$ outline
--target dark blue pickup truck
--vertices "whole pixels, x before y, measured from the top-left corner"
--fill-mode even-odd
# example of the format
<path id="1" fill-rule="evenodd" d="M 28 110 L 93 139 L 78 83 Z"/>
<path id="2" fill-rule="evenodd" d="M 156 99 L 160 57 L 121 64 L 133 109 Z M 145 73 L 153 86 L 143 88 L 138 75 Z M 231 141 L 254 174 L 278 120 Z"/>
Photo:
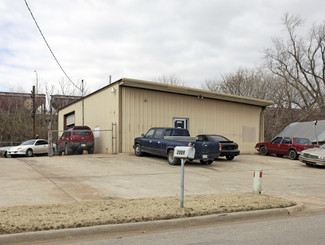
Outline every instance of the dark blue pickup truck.
<path id="1" fill-rule="evenodd" d="M 193 145 L 195 149 L 195 159 L 199 159 L 202 164 L 211 164 L 214 159 L 218 158 L 219 154 L 219 142 L 208 142 L 196 141 L 196 137 L 190 137 L 189 131 L 187 129 L 177 128 L 156 127 L 150 129 L 144 136 L 142 133 L 142 137 L 135 138 L 133 147 L 135 152 L 135 156 L 140 156 L 144 153 L 167 157 L 169 164 L 174 165 L 180 164 L 180 159 L 174 158 L 174 148 L 177 146 L 186 146 Z"/>

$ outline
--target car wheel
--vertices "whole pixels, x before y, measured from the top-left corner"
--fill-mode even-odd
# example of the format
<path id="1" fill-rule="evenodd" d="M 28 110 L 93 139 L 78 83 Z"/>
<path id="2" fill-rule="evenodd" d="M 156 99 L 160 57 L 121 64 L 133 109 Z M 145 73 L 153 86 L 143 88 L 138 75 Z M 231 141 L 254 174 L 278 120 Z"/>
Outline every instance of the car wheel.
<path id="1" fill-rule="evenodd" d="M 135 148 L 134 152 L 135 150 L 135 155 L 138 156 L 142 156 L 143 153 L 142 153 L 140 144 L 136 144 Z"/>
<path id="2" fill-rule="evenodd" d="M 94 152 L 94 148 L 90 148 L 87 152 L 89 153 L 87 154 L 93 154 Z"/>
<path id="3" fill-rule="evenodd" d="M 4 155 L 5 158 L 9 157 L 7 156 L 7 152 L 5 152 Z"/>
<path id="4" fill-rule="evenodd" d="M 234 158 L 234 156 L 228 156 L 230 155 L 226 156 L 226 159 L 229 160 L 233 160 Z"/>
<path id="5" fill-rule="evenodd" d="M 267 153 L 267 148 L 265 146 L 261 146 L 259 150 L 260 155 L 266 156 L 268 152 Z"/>
<path id="6" fill-rule="evenodd" d="M 180 164 L 180 160 L 179 158 L 175 158 L 174 155 L 174 150 L 170 150 L 168 153 L 168 163 L 171 165 L 178 165 Z"/>
<path id="7" fill-rule="evenodd" d="M 28 149 L 26 152 L 26 156 L 28 157 L 32 157 L 33 155 L 33 150 L 32 149 Z"/>
<path id="8" fill-rule="evenodd" d="M 296 150 L 293 149 L 289 151 L 289 158 L 292 160 L 296 160 L 298 158 L 298 154 L 297 154 Z"/>
<path id="9" fill-rule="evenodd" d="M 212 164 L 213 160 L 200 160 L 200 163 L 203 165 L 208 165 Z"/>

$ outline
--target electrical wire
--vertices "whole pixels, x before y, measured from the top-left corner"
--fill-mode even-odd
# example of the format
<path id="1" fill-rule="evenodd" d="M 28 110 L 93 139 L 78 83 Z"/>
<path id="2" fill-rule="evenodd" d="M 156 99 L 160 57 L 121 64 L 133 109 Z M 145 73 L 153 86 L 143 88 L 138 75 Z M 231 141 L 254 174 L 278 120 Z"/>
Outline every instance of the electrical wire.
<path id="1" fill-rule="evenodd" d="M 65 71 L 56 57 L 54 53 L 50 47 L 48 43 L 39 26 L 29 6 L 27 2 L 27 0 L 24 0 L 25 3 L 35 23 L 40 33 L 48 48 L 56 62 L 64 74 L 73 85 L 77 88 L 83 92 L 70 78 Z"/>

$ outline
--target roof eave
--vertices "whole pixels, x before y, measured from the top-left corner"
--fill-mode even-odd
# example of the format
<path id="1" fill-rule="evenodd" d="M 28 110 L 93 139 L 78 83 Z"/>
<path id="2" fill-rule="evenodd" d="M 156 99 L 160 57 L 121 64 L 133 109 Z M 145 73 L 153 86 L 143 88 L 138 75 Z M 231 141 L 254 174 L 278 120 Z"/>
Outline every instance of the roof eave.
<path id="1" fill-rule="evenodd" d="M 234 95 L 225 94 L 216 92 L 193 88 L 173 85 L 154 82 L 151 82 L 133 79 L 128 78 L 124 78 L 119 80 L 120 86 L 124 86 L 131 87 L 146 89 L 160 91 L 187 95 L 194 96 L 201 98 L 206 98 L 218 100 L 228 101 L 238 103 L 246 104 L 265 107 L 266 106 L 273 105 L 274 103 L 273 101 L 263 100 Z"/>

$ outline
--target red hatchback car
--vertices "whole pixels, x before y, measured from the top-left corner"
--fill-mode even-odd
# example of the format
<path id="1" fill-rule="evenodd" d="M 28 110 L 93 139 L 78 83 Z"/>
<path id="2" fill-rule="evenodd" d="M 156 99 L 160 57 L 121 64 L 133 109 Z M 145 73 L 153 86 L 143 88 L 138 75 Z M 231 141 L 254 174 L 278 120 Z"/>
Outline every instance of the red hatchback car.
<path id="1" fill-rule="evenodd" d="M 318 147 L 320 146 L 313 145 L 310 140 L 306 138 L 290 137 L 286 137 L 278 136 L 280 137 L 276 137 L 270 142 L 265 142 L 257 143 L 255 147 L 258 152 L 259 150 L 259 154 L 264 155 L 271 154 L 275 154 L 279 157 L 281 157 L 285 155 L 288 155 L 290 159 L 294 160 L 298 158 L 299 154 L 305 149 Z"/>

